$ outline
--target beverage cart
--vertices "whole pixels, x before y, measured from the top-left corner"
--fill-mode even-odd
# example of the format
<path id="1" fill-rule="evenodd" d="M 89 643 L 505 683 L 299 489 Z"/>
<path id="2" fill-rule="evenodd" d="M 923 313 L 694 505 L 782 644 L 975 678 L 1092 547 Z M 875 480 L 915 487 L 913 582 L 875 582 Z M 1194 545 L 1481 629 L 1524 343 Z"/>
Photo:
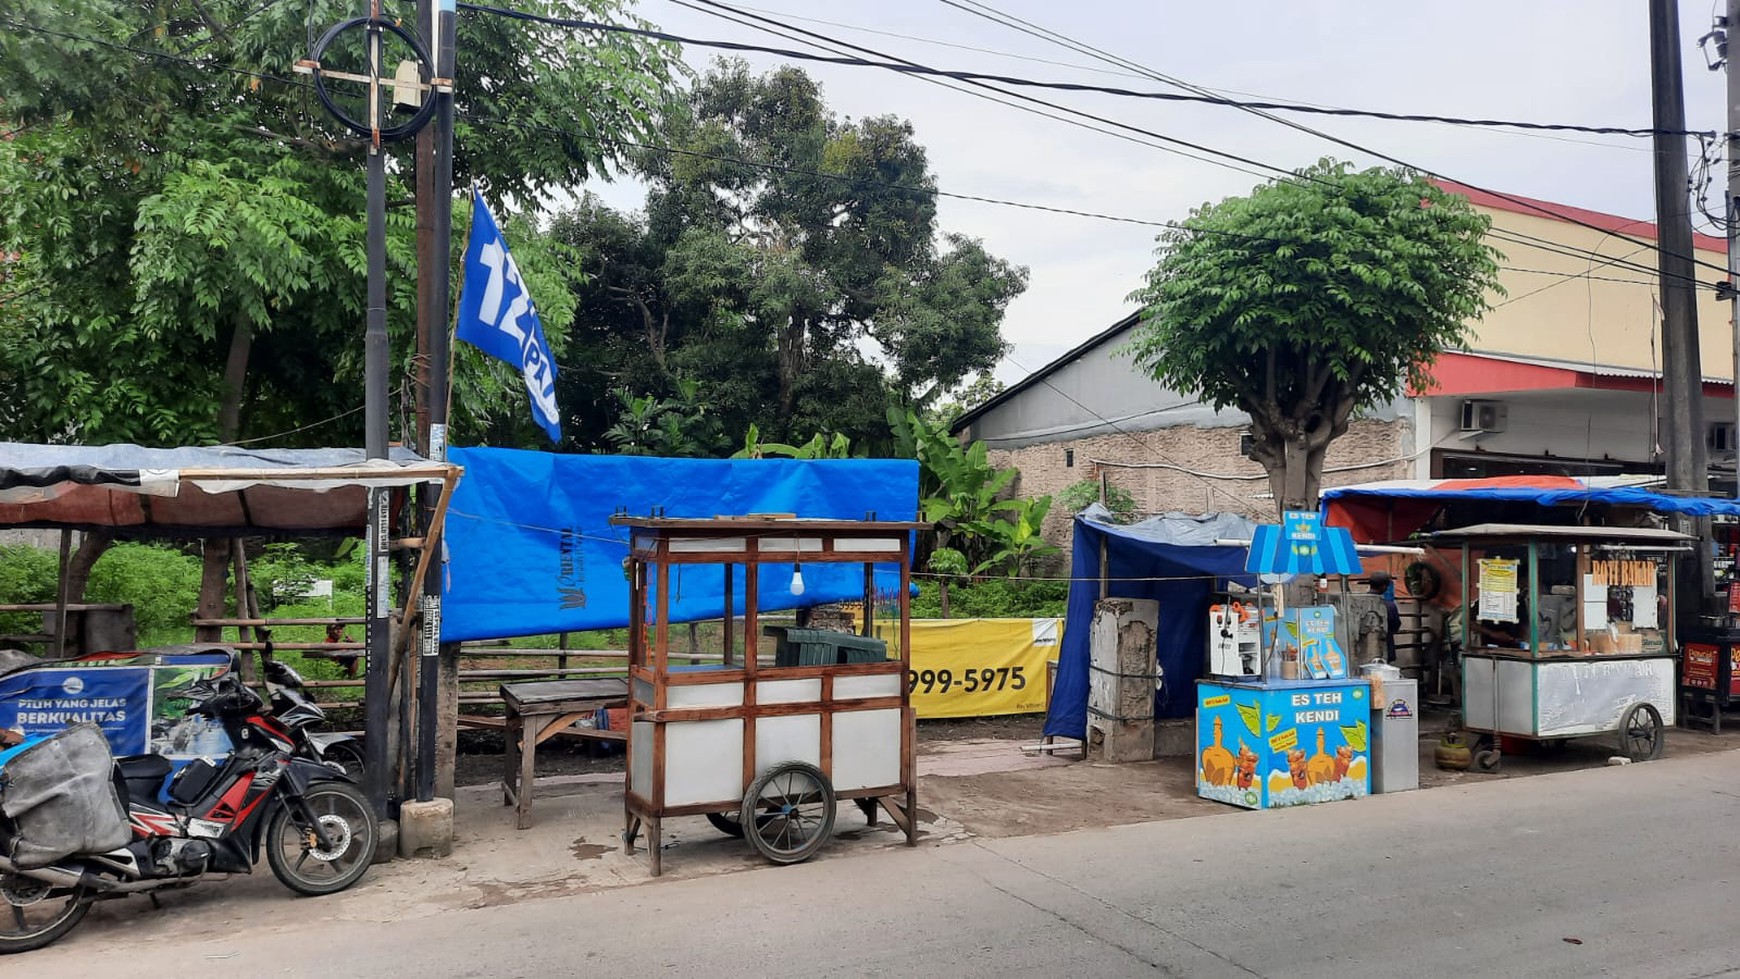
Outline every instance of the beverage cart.
<path id="1" fill-rule="evenodd" d="M 743 836 L 757 852 L 777 864 L 808 860 L 831 836 L 838 800 L 853 799 L 874 823 L 879 805 L 905 834 L 908 846 L 916 842 L 915 716 L 908 697 L 910 533 L 927 525 L 909 522 L 740 517 L 696 519 L 618 516 L 612 522 L 630 528 L 629 750 L 625 792 L 624 853 L 631 853 L 644 825 L 653 876 L 661 874 L 661 823 L 670 816 L 703 815 L 729 835 Z M 758 618 L 770 588 L 800 594 L 803 566 L 861 564 L 864 582 L 862 635 L 799 629 L 762 629 Z M 723 573 L 723 661 L 717 664 L 673 665 L 670 626 L 685 574 L 709 565 Z M 898 650 L 891 658 L 883 641 L 872 638 L 878 565 L 897 570 Z M 742 615 L 741 655 L 734 632 L 738 607 Z"/>
<path id="2" fill-rule="evenodd" d="M 1554 748 L 1570 738 L 1615 734 L 1619 752 L 1635 761 L 1654 760 L 1662 751 L 1665 727 L 1675 722 L 1674 559 L 1697 542 L 1695 537 L 1663 529 L 1484 524 L 1434 534 L 1436 543 L 1460 548 L 1462 573 L 1460 618 L 1464 640 L 1461 707 L 1464 728 L 1483 736 L 1472 761 L 1476 770 L 1496 772 L 1501 762 L 1501 736 L 1532 740 Z"/>

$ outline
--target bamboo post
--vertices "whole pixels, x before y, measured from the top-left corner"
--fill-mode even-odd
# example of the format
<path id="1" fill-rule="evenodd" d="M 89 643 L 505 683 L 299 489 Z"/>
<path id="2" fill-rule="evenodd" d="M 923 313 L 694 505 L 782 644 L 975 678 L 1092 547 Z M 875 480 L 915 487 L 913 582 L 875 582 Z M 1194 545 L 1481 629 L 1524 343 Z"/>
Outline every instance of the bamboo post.
<path id="1" fill-rule="evenodd" d="M 62 529 L 60 535 L 57 594 L 55 610 L 54 659 L 64 659 L 66 655 L 66 636 L 68 621 L 68 607 L 70 586 L 69 567 L 71 531 Z"/>

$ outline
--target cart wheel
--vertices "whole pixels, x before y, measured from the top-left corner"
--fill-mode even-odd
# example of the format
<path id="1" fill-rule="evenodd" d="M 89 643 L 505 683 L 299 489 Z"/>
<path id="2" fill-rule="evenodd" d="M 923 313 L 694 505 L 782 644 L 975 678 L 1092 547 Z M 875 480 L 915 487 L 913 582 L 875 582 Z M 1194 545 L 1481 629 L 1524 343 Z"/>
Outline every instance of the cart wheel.
<path id="1" fill-rule="evenodd" d="M 1664 726 L 1659 711 L 1650 703 L 1638 703 L 1629 707 L 1622 717 L 1618 734 L 1618 748 L 1621 753 L 1636 762 L 1653 760 L 1659 757 L 1663 748 Z"/>
<path id="2" fill-rule="evenodd" d="M 819 769 L 806 763 L 793 761 L 775 765 L 756 779 L 745 796 L 742 812 L 756 814 L 752 831 L 745 834 L 752 847 L 771 862 L 785 864 L 800 863 L 816 854 L 831 834 L 836 815 L 836 798 L 830 782 Z"/>
<path id="3" fill-rule="evenodd" d="M 1498 773 L 1501 767 L 1501 754 L 1499 750 L 1491 748 L 1486 748 L 1475 753 L 1472 760 L 1472 766 L 1474 770 L 1481 773 L 1492 774 Z"/>
<path id="4" fill-rule="evenodd" d="M 744 831 L 739 819 L 739 814 L 736 810 L 726 813 L 709 812 L 705 814 L 708 821 L 717 829 L 728 836 L 740 839 L 744 837 Z"/>
<path id="5" fill-rule="evenodd" d="M 1551 754 L 1555 754 L 1562 753 L 1568 743 L 1568 739 L 1562 738 L 1543 739 L 1539 743 L 1544 751 Z"/>

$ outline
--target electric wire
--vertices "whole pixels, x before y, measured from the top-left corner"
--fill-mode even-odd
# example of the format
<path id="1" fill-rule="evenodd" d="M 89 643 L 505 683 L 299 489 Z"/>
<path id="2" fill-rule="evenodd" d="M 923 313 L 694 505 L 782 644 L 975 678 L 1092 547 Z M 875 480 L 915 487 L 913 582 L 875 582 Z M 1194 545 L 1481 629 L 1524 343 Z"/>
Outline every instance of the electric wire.
<path id="1" fill-rule="evenodd" d="M 905 186 L 888 182 L 857 181 L 866 184 L 922 192 L 973 202 L 1200 234 L 1205 233 L 1281 244 L 1280 240 L 1186 225 L 1179 222 L 1147 219 L 914 186 Z M 246 77 L 275 82 L 294 88 L 313 90 L 310 84 L 300 79 L 136 46 L 117 41 L 67 32 L 11 20 L 0 20 L 0 26 L 106 47 L 134 54 L 205 69 L 217 69 Z M 609 145 L 694 156 L 760 168 L 851 182 L 851 177 L 674 148 L 599 137 L 563 129 L 522 122 L 506 123 L 480 120 L 501 128 L 542 131 Z M 1563 255 L 1586 258 L 1592 253 L 1567 245 L 1495 228 L 1488 233 L 1503 240 Z M 1658 270 L 1635 263 L 1621 263 L 1621 267 L 1656 275 Z M 1256 164 L 1275 173 L 1293 177 L 1291 172 L 1269 164 Z M 1692 278 L 1694 285 L 1710 289 L 1715 287 Z M 1602 257 L 1603 264 L 1613 264 L 1614 260 Z M 487 13 L 496 8 L 478 8 Z"/>
<path id="2" fill-rule="evenodd" d="M 1219 105 L 1230 107 L 1379 119 L 1389 121 L 1438 122 L 1481 127 L 1499 127 L 1641 137 L 1659 135 L 1716 135 L 1713 131 L 1671 130 L 1642 127 L 1594 126 L 1514 120 L 1478 119 L 1422 114 L 1407 114 L 1355 109 L 1325 108 L 1290 102 L 1264 102 L 1230 99 L 1211 94 L 1186 94 L 1140 90 L 1078 82 L 1050 81 L 993 73 L 934 68 L 900 60 L 890 62 L 793 50 L 739 42 L 693 38 L 660 30 L 547 15 L 469 2 L 458 2 L 458 8 L 563 27 L 631 34 L 678 44 L 762 54 L 855 67 L 875 67 L 902 73 L 928 75 L 963 81 L 979 81 L 1068 92 L 1082 92 L 1158 101 Z M 856 46 L 831 38 L 848 47 Z"/>
<path id="3" fill-rule="evenodd" d="M 1454 179 L 1443 174 L 1352 141 L 1276 116 L 1254 103 L 1241 104 L 1234 102 L 1233 106 L 1294 129 L 1311 134 L 1341 146 L 1429 176 L 1459 184 L 1504 200 L 1534 212 L 1582 226 L 1590 230 L 1606 232 L 1610 230 L 1573 216 L 1549 209 L 1534 201 Z M 1131 61 L 1001 11 L 979 0 L 965 0 L 979 11 L 968 9 L 955 0 L 940 0 L 946 4 L 1022 32 L 1045 38 L 1062 47 L 1107 62 L 1147 73 L 1151 77 L 1197 92 L 1199 87 L 1161 74 Z M 1726 267 L 1698 259 L 1695 254 L 1688 257 L 1695 266 L 1700 265 L 1718 272 L 1726 279 L 1730 273 Z M 1701 131 L 1661 130 L 1649 130 L 1649 134 L 1701 136 Z M 1659 244 L 1623 235 L 1635 243 L 1644 244 L 1658 252 L 1664 251 Z M 1657 273 L 1666 279 L 1677 274 L 1664 271 Z"/>

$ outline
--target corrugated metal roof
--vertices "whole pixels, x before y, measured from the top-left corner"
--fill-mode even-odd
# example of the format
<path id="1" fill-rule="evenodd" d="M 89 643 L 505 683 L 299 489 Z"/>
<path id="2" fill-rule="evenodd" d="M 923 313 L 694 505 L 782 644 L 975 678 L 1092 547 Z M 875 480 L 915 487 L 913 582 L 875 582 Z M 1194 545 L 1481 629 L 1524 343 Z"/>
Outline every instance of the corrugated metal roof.
<path id="1" fill-rule="evenodd" d="M 1641 379 L 1661 379 L 1661 372 L 1592 362 L 1526 356 L 1500 352 L 1474 349 L 1467 351 L 1468 355 L 1513 363 L 1581 372 L 1599 376 Z M 1733 382 L 1728 377 L 1704 375 L 1703 382 L 1729 386 Z"/>

